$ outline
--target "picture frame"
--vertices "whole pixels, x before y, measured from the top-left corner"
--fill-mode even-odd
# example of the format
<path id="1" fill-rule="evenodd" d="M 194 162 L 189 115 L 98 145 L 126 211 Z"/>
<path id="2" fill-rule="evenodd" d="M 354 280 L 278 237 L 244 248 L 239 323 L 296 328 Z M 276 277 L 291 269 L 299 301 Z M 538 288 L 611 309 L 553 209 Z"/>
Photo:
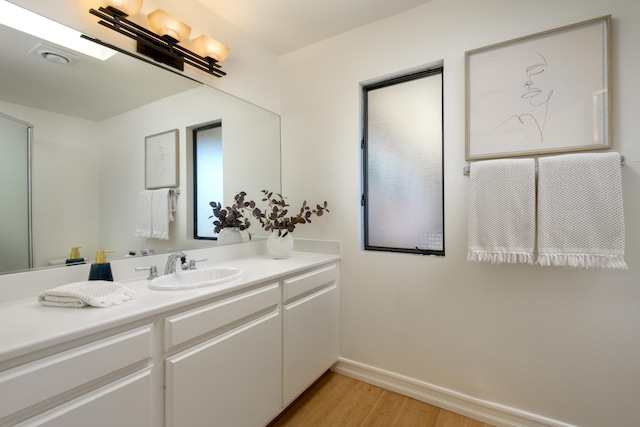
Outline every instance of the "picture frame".
<path id="1" fill-rule="evenodd" d="M 168 131 L 152 135 L 145 137 L 145 189 L 172 188 L 179 186 L 179 153 L 178 149 L 179 145 L 178 129 L 174 129 Z"/>
<path id="2" fill-rule="evenodd" d="M 465 52 L 466 88 L 466 135 L 465 158 L 471 160 L 537 155 L 611 148 L 612 143 L 611 120 L 610 114 L 611 96 L 610 88 L 611 17 L 606 16 Z"/>

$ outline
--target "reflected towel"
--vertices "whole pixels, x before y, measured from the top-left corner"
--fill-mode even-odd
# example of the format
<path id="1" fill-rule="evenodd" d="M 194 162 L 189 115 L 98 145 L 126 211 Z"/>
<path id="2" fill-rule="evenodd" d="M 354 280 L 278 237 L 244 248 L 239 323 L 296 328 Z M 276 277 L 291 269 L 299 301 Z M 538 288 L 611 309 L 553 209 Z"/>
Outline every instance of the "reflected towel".
<path id="1" fill-rule="evenodd" d="M 169 226 L 173 219 L 173 212 L 175 212 L 176 197 L 174 192 L 170 189 L 166 188 L 164 189 L 154 190 L 153 193 L 151 205 L 151 220 L 152 230 L 151 237 L 164 240 L 169 240 Z"/>
<path id="2" fill-rule="evenodd" d="M 468 214 L 468 252 L 467 257 L 468 261 L 499 263 L 533 263 L 533 255 L 535 244 L 535 159 L 505 159 L 474 162 L 470 165 L 470 180 Z"/>
<path id="3" fill-rule="evenodd" d="M 621 179 L 621 157 L 617 152 L 610 153 L 592 153 L 572 154 L 539 159 L 538 198 L 539 209 L 538 238 L 538 264 L 590 268 L 594 267 L 627 269 L 624 259 L 625 233 Z"/>
<path id="4" fill-rule="evenodd" d="M 120 304 L 135 297 L 135 291 L 120 283 L 108 281 L 86 281 L 72 283 L 41 292 L 38 296 L 38 301 L 41 305 L 72 308 L 78 308 L 87 306 L 100 307 L 107 307 Z"/>
<path id="5" fill-rule="evenodd" d="M 149 190 L 143 190 L 138 193 L 137 202 L 136 224 L 134 234 L 135 236 L 151 238 L 152 233 L 152 220 L 151 211 L 153 191 Z"/>

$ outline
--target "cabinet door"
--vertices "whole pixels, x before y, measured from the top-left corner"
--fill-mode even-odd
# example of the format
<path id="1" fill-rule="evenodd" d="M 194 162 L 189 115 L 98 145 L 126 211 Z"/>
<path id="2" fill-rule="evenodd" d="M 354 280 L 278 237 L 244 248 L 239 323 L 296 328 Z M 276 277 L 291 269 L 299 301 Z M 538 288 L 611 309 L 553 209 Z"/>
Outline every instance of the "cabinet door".
<path id="1" fill-rule="evenodd" d="M 36 426 L 57 427 L 82 426 L 101 427 L 148 427 L 152 426 L 151 379 L 151 367 L 126 377 L 53 409 L 18 425 L 18 427 L 32 427 Z"/>
<path id="2" fill-rule="evenodd" d="M 308 387 L 338 360 L 339 354 L 339 310 L 338 289 L 335 280 L 332 285 L 297 301 L 284 306 L 284 334 L 283 338 L 284 346 L 283 364 L 284 368 L 284 383 L 283 394 L 284 404 L 287 405 Z"/>
<path id="3" fill-rule="evenodd" d="M 166 399 L 167 427 L 208 426 L 240 427 L 265 425 L 282 409 L 281 316 L 278 310 L 167 359 L 166 364 Z"/>

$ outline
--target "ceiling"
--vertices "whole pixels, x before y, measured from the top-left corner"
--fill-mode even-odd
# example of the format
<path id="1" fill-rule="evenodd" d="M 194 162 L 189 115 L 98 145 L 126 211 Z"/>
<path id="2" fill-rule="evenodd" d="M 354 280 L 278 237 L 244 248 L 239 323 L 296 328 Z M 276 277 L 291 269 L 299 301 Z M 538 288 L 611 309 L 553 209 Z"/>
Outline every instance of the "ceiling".
<path id="1" fill-rule="evenodd" d="M 431 0 L 328 0 L 314 1 L 292 0 L 197 0 L 234 26 L 250 36 L 259 43 L 278 54 L 284 54 L 358 27 L 380 20 L 426 3 Z"/>

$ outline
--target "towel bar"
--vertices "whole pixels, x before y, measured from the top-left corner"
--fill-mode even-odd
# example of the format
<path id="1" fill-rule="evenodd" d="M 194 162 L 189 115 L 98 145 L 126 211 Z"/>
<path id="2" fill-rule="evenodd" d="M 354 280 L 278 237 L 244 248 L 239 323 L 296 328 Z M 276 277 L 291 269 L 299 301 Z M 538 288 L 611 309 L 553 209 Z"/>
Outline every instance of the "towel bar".
<path id="1" fill-rule="evenodd" d="M 468 176 L 470 175 L 470 166 L 467 166 L 463 167 L 463 175 Z M 622 154 L 621 159 L 621 166 L 624 166 L 625 162 L 625 158 Z M 537 175 L 538 168 L 537 164 L 536 167 L 536 173 Z"/>

